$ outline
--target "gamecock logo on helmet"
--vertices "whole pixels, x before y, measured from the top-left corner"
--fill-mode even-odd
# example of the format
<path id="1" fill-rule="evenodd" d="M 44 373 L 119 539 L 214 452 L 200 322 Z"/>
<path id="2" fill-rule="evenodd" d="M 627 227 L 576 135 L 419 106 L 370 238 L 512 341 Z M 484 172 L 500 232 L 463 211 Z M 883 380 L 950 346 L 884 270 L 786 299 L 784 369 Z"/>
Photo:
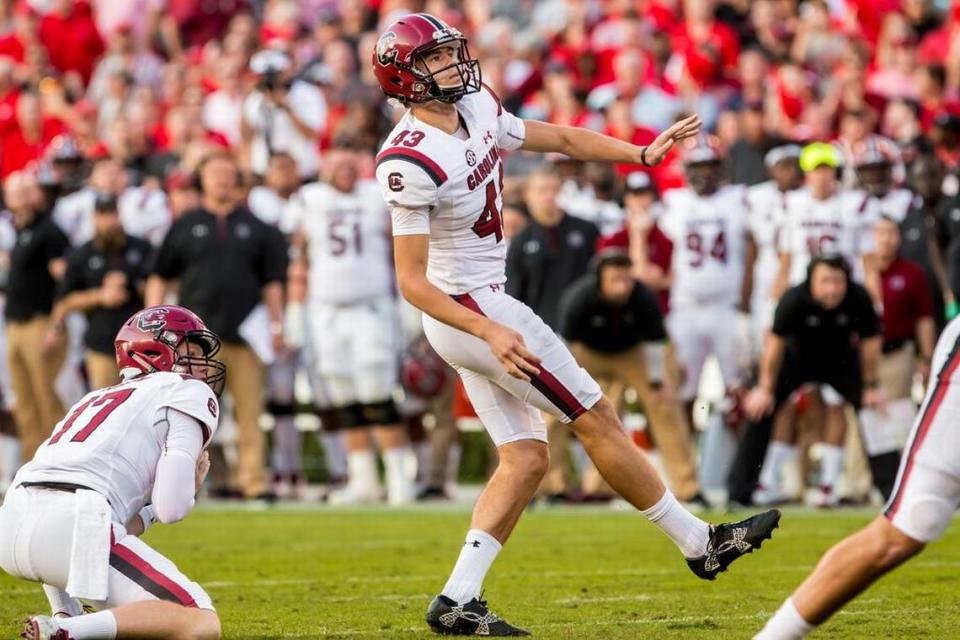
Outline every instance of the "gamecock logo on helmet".
<path id="1" fill-rule="evenodd" d="M 166 325 L 166 316 L 169 310 L 163 306 L 155 309 L 149 310 L 141 313 L 138 319 L 138 327 L 143 331 L 155 331 L 162 330 Z"/>
<path id="2" fill-rule="evenodd" d="M 382 35 L 377 44 L 377 53 L 380 63 L 386 65 L 395 59 L 397 54 L 396 50 L 394 49 L 397 37 L 395 32 L 389 31 Z"/>

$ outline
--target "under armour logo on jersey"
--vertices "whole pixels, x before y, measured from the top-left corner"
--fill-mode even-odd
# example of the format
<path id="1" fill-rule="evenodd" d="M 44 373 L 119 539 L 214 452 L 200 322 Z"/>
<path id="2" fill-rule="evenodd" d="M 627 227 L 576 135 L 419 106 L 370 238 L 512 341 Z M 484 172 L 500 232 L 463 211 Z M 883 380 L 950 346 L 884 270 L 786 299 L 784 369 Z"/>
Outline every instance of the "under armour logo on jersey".
<path id="1" fill-rule="evenodd" d="M 403 175 L 398 172 L 393 172 L 388 175 L 388 186 L 391 191 L 398 192 L 402 191 L 404 188 L 403 181 L 402 183 Z"/>
<path id="2" fill-rule="evenodd" d="M 471 150 L 468 149 L 465 155 L 467 164 L 472 167 L 476 164 L 477 160 L 476 154 Z"/>
<path id="3" fill-rule="evenodd" d="M 485 144 L 489 144 L 493 139 L 493 135 L 491 131 L 487 130 L 484 135 L 483 137 L 483 141 Z"/>

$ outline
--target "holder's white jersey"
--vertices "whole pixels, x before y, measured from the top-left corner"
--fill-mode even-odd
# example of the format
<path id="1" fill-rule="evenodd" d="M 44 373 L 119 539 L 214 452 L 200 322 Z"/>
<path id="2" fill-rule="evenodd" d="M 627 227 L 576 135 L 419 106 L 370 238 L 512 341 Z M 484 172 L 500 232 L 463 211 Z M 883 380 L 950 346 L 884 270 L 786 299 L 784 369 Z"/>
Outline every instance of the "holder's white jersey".
<path id="1" fill-rule="evenodd" d="M 487 285 L 502 285 L 505 281 L 506 246 L 500 213 L 502 208 L 503 166 L 500 150 L 515 150 L 524 143 L 525 129 L 523 121 L 503 110 L 496 95 L 484 84 L 481 91 L 465 96 L 455 104 L 465 126 L 466 136 L 462 139 L 419 121 L 409 110 L 389 135 L 377 157 L 377 178 L 384 199 L 391 208 L 394 235 L 430 234 L 427 276 L 432 283 L 448 294 L 462 294 Z"/>
<path id="2" fill-rule="evenodd" d="M 788 193 L 785 219 L 780 238 L 780 251 L 791 255 L 789 284 L 795 285 L 805 281 L 807 267 L 812 256 L 824 252 L 837 252 L 842 254 L 852 267 L 854 279 L 862 283 L 864 276 L 862 256 L 873 252 L 873 227 L 879 216 L 878 201 L 861 190 L 841 190 L 827 200 L 815 200 L 807 187 Z"/>
<path id="3" fill-rule="evenodd" d="M 729 185 L 708 196 L 700 196 L 688 188 L 669 190 L 664 195 L 664 211 L 657 223 L 674 244 L 672 266 L 671 309 L 698 307 L 705 304 L 737 305 L 741 293 L 745 259 L 748 213 L 745 187 L 738 185 Z"/>
<path id="4" fill-rule="evenodd" d="M 89 393 L 70 409 L 39 449 L 32 460 L 21 468 L 14 481 L 14 487 L 24 482 L 60 482 L 81 485 L 98 492 L 106 497 L 118 522 L 125 523 L 149 502 L 152 494 L 157 465 L 163 451 L 167 426 L 162 414 L 164 408 L 174 409 L 197 420 L 197 428 L 203 430 L 203 444 L 208 444 L 218 425 L 219 403 L 211 388 L 202 381 L 169 372 L 157 372 Z"/>
<path id="5" fill-rule="evenodd" d="M 351 193 L 342 192 L 325 183 L 313 183 L 303 186 L 289 201 L 280 227 L 289 234 L 301 230 L 307 243 L 307 257 L 309 262 L 308 297 L 315 302 L 338 305 L 354 304 L 393 295 L 390 237 L 390 220 L 377 186 L 372 180 L 358 182 Z"/>

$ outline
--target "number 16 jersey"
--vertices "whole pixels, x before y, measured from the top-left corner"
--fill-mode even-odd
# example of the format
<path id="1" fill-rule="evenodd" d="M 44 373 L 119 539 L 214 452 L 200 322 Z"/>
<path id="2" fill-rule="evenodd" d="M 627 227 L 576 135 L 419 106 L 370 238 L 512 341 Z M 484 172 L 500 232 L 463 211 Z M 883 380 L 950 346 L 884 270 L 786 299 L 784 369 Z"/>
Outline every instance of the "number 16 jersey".
<path id="1" fill-rule="evenodd" d="M 484 84 L 481 91 L 465 96 L 455 104 L 465 136 L 458 137 L 419 121 L 409 110 L 390 134 L 377 157 L 377 177 L 384 199 L 391 208 L 394 235 L 430 234 L 427 277 L 438 288 L 451 295 L 466 293 L 484 286 L 505 283 L 506 248 L 500 212 L 502 207 L 503 163 L 500 152 L 518 149 L 524 143 L 525 129 L 523 121 L 504 110 L 492 91 Z"/>

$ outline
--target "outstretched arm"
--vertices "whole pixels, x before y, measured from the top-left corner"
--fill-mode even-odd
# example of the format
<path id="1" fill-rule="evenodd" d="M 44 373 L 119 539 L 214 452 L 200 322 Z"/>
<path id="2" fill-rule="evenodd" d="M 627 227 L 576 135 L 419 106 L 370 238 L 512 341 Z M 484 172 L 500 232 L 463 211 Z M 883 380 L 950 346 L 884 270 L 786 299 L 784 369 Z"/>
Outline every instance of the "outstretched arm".
<path id="1" fill-rule="evenodd" d="M 694 115 L 677 122 L 657 137 L 649 146 L 639 146 L 583 128 L 556 125 L 534 120 L 524 120 L 526 138 L 520 149 L 541 152 L 559 152 L 578 160 L 591 161 L 603 161 L 644 164 L 650 166 L 659 164 L 676 142 L 698 135 L 702 124 L 698 115 Z"/>

